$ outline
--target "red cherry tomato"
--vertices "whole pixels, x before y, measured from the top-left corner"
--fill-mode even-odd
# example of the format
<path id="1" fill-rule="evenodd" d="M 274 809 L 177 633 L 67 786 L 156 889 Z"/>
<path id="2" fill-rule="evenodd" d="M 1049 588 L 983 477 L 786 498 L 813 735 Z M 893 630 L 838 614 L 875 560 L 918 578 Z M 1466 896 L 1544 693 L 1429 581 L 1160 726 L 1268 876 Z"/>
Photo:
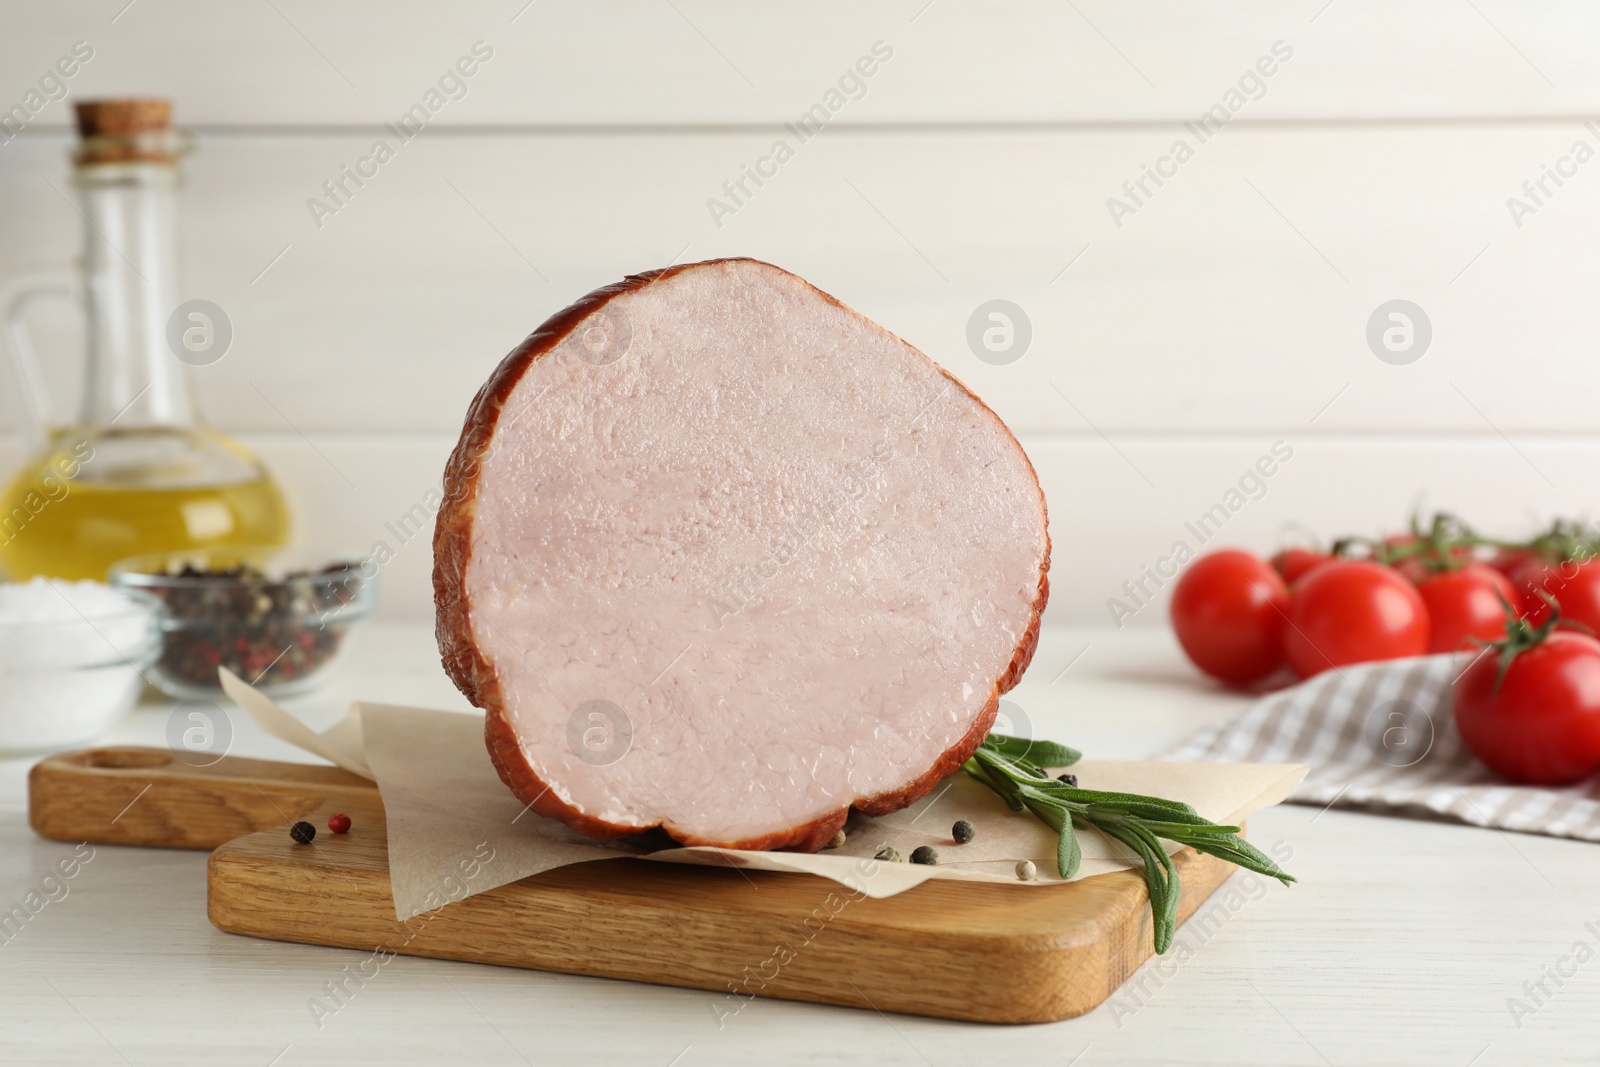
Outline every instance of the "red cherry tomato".
<path id="1" fill-rule="evenodd" d="M 1426 567 L 1420 558 L 1415 556 L 1406 556 L 1388 564 L 1414 584 L 1419 584 L 1426 576 Z M 1389 551 L 1408 548 L 1416 542 L 1416 536 L 1408 534 L 1387 536 L 1382 543 L 1381 551 Z"/>
<path id="2" fill-rule="evenodd" d="M 1425 654 L 1429 646 L 1430 623 L 1424 602 L 1414 586 L 1393 569 L 1367 560 L 1337 561 L 1315 569 L 1296 586 L 1289 610 L 1289 623 L 1283 634 L 1283 648 L 1289 664 L 1302 679 L 1335 666 Z"/>
<path id="3" fill-rule="evenodd" d="M 1513 577 L 1516 571 L 1525 565 L 1542 558 L 1537 550 L 1522 548 L 1502 548 L 1496 550 L 1494 554 L 1488 561 L 1488 565 L 1509 577 Z"/>
<path id="4" fill-rule="evenodd" d="M 1242 685 L 1265 678 L 1282 665 L 1281 635 L 1289 599 L 1287 588 L 1278 573 L 1259 556 L 1240 550 L 1224 550 L 1204 555 L 1189 566 L 1173 591 L 1170 615 L 1178 641 L 1192 662 L 1206 673 L 1231 684 Z"/>
<path id="5" fill-rule="evenodd" d="M 1437 550 L 1430 548 L 1420 553 L 1394 560 L 1390 565 L 1414 584 L 1420 586 L 1433 572 L 1429 570 L 1428 563 L 1439 558 Z M 1416 544 L 1418 539 L 1414 534 L 1400 534 L 1387 537 L 1383 543 L 1384 550 L 1405 549 Z M 1471 561 L 1473 556 L 1471 547 L 1460 545 L 1451 547 L 1448 554 L 1452 564 L 1459 566 Z"/>
<path id="6" fill-rule="evenodd" d="M 1292 585 L 1305 574 L 1316 567 L 1334 558 L 1328 554 L 1301 547 L 1290 547 L 1282 550 L 1272 557 L 1271 564 L 1287 584 Z"/>
<path id="7" fill-rule="evenodd" d="M 1526 563 L 1515 571 L 1511 578 L 1521 597 L 1520 605 L 1523 616 L 1533 625 L 1540 625 L 1549 616 L 1549 606 L 1537 593 L 1544 590 L 1558 602 L 1563 619 L 1600 633 L 1600 560 L 1553 562 L 1540 559 Z"/>
<path id="8" fill-rule="evenodd" d="M 1554 785 L 1576 781 L 1600 769 L 1600 641 L 1576 632 L 1558 630 L 1515 655 L 1496 687 L 1501 656 L 1487 653 L 1471 665 L 1455 685 L 1454 714 L 1463 741 L 1479 759 L 1497 773 L 1516 782 Z"/>
<path id="9" fill-rule="evenodd" d="M 1484 564 L 1473 563 L 1454 570 L 1433 574 L 1422 582 L 1418 591 L 1427 608 L 1431 626 L 1431 635 L 1428 648 L 1429 653 L 1455 652 L 1474 647 L 1472 638 L 1487 643 L 1504 637 L 1507 623 L 1516 609 L 1517 594 L 1510 580 L 1498 571 Z"/>

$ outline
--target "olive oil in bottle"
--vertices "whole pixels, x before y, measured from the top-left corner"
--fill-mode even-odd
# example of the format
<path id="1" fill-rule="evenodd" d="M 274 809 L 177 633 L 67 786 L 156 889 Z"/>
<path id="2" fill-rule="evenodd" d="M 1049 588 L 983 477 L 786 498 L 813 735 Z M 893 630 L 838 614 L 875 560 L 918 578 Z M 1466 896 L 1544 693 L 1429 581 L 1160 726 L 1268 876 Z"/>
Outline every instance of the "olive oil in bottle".
<path id="1" fill-rule="evenodd" d="M 204 424 L 189 390 L 189 373 L 225 357 L 232 330 L 222 309 L 206 301 L 178 301 L 175 225 L 178 156 L 187 144 L 170 125 L 170 104 L 162 99 L 80 101 L 77 112 L 81 141 L 74 157 L 74 182 L 85 222 L 82 264 L 88 350 L 83 399 L 76 419 L 66 429 L 54 429 L 43 376 L 29 349 L 17 299 L 9 310 L 17 377 L 34 429 L 35 455 L 0 493 L 0 569 L 14 581 L 38 576 L 103 580 L 111 564 L 131 556 L 199 548 L 283 545 L 290 529 L 284 500 L 263 466 L 243 446 Z"/>
<path id="2" fill-rule="evenodd" d="M 102 580 L 112 563 L 131 556 L 195 548 L 281 545 L 288 536 L 288 515 L 281 493 L 257 463 L 232 441 L 205 429 L 191 429 L 173 437 L 173 431 L 114 431 L 57 445 L 23 469 L 0 494 L 0 566 L 13 581 L 39 576 Z M 166 462 L 151 466 L 150 458 L 164 454 Z"/>

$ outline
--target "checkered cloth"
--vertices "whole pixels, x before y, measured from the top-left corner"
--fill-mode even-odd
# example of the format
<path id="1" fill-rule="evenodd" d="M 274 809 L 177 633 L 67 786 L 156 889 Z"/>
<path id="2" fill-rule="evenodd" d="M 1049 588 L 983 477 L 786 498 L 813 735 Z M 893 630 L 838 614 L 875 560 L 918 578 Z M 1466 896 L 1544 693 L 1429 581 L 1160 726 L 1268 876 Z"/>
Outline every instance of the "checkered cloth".
<path id="1" fill-rule="evenodd" d="M 1455 728 L 1451 686 L 1473 657 L 1463 654 L 1396 660 L 1330 670 L 1291 688 L 1263 698 L 1237 719 L 1202 730 L 1162 757 L 1171 760 L 1306 763 L 1313 769 L 1289 798 L 1289 803 L 1363 808 L 1403 814 L 1424 811 L 1474 825 L 1600 842 L 1600 774 L 1564 788 L 1509 786 L 1470 755 Z"/>

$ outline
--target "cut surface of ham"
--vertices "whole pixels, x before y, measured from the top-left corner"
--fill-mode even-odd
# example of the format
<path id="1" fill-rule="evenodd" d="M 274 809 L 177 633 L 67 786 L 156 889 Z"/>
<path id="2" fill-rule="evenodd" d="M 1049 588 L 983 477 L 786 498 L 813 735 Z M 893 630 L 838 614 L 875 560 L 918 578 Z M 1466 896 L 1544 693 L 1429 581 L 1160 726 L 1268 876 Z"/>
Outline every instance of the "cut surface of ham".
<path id="1" fill-rule="evenodd" d="M 591 294 L 547 322 L 503 361 L 473 403 L 449 465 L 435 535 L 436 628 L 445 668 L 469 700 L 485 710 L 488 747 L 503 781 L 533 810 L 600 838 L 661 827 L 680 843 L 814 850 L 826 844 L 854 808 L 876 816 L 906 807 L 959 767 L 993 726 L 999 696 L 1015 684 L 1031 658 L 1047 593 L 1049 543 L 1043 494 L 1022 448 L 994 413 L 917 350 L 792 274 L 753 260 L 716 260 L 639 275 Z"/>

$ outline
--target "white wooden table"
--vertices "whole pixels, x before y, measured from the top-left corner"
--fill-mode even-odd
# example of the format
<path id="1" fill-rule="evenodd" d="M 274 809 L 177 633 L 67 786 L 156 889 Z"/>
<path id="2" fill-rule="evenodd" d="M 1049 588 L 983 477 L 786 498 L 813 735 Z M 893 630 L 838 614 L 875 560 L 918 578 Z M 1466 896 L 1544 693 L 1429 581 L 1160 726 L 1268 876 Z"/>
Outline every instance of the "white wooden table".
<path id="1" fill-rule="evenodd" d="M 618 1063 L 685 1067 L 710 1063 L 1008 1064 L 1443 1065 L 1594 1063 L 1600 984 L 1600 849 L 1588 844 L 1287 805 L 1255 817 L 1250 834 L 1258 843 L 1286 842 L 1299 886 L 1219 895 L 1229 917 L 1205 933 L 1180 930 L 1186 951 L 1149 963 L 1106 1004 L 1086 1017 L 1041 1027 L 999 1028 L 758 999 L 719 1030 L 708 992 L 400 957 L 318 1029 L 306 1002 L 363 953 L 242 938 L 216 931 L 206 922 L 203 854 L 102 846 L 53 902 L 0 947 L 0 1064 L 327 1065 Z M 1246 703 L 1193 677 L 1162 628 L 1122 631 L 1048 630 L 1027 681 L 1013 696 L 1040 736 L 1063 739 L 1099 757 L 1146 757 Z M 377 625 L 358 635 L 340 680 L 295 705 L 315 726 L 333 721 L 352 697 L 459 708 L 423 626 Z M 20 902 L 73 846 L 36 839 L 26 825 L 23 759 L 0 763 L 0 911 Z M 163 745 L 168 706 L 144 704 L 105 741 Z M 238 716 L 234 753 L 271 758 L 303 758 Z M 1514 996 L 1536 1009 L 1518 1025 L 1506 1003 Z M 1541 1006 L 1523 987 L 1544 980 Z"/>

